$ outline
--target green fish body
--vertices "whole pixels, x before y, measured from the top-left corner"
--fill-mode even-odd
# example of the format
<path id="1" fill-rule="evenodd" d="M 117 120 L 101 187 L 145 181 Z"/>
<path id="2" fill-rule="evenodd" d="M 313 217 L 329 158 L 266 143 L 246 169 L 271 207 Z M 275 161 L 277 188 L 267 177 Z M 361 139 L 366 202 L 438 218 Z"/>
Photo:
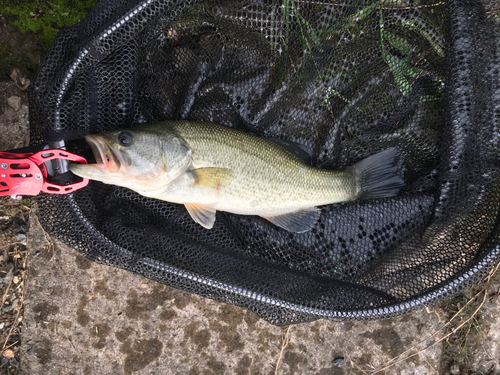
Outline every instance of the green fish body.
<path id="1" fill-rule="evenodd" d="M 374 155 L 343 171 L 337 171 L 314 168 L 306 164 L 298 157 L 272 140 L 259 137 L 221 125 L 184 121 L 173 121 L 140 126 L 86 137 L 96 156 L 97 164 L 83 165 L 73 164 L 70 169 L 77 175 L 130 188 L 145 196 L 185 205 L 193 219 L 208 229 L 213 227 L 216 211 L 222 211 L 243 215 L 258 215 L 291 232 L 304 232 L 311 229 L 319 218 L 320 211 L 317 206 L 358 199 L 391 197 L 405 185 L 398 174 L 399 152 L 395 149 L 389 149 Z"/>

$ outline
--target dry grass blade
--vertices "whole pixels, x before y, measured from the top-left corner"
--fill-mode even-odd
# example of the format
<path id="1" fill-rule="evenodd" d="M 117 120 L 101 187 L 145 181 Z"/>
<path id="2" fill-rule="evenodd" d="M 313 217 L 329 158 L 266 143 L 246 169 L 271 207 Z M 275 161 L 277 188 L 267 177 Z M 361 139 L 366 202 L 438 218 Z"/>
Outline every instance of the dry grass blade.
<path id="1" fill-rule="evenodd" d="M 483 298 L 480 304 L 470 317 L 463 322 L 449 333 L 443 336 L 433 343 L 422 349 L 410 355 L 404 357 L 398 360 L 394 361 L 394 359 L 400 357 L 400 355 L 391 360 L 392 363 L 372 372 L 371 375 L 376 374 L 388 369 L 393 366 L 402 362 L 417 355 L 434 346 L 446 339 L 460 329 L 475 317 L 484 304 L 486 300 L 488 294 L 487 290 L 482 290 L 475 295 L 471 300 L 471 301 L 482 293 L 483 293 Z M 447 324 L 457 315 L 455 315 Z M 407 353 L 408 351 L 403 352 Z"/>
<path id="2" fill-rule="evenodd" d="M 275 367 L 275 375 L 277 375 L 279 367 L 284 350 L 288 345 L 290 340 L 289 339 L 289 333 L 291 326 L 288 326 L 288 327 L 284 336 L 279 354 Z"/>
<path id="3" fill-rule="evenodd" d="M 8 342 L 11 336 L 14 329 L 19 323 L 19 318 L 20 314 L 23 309 L 24 300 L 26 287 L 27 285 L 27 273 L 24 273 L 24 275 L 22 283 L 24 285 L 24 289 L 20 295 L 20 299 L 18 303 L 19 308 L 17 310 L 16 316 L 14 321 L 11 327 L 4 343 L 1 350 L 5 350 L 7 347 Z M 12 346 L 11 344 L 9 347 Z"/>
<path id="4" fill-rule="evenodd" d="M 19 308 L 17 311 L 16 317 L 13 324 L 12 325 L 5 341 L 2 347 L 2 351 L 3 350 L 5 349 L 10 338 L 14 329 L 17 325 L 19 321 L 19 316 L 22 309 L 23 308 Z M 19 303 L 22 305 L 24 301 L 24 294 L 23 294 Z"/>
<path id="5" fill-rule="evenodd" d="M 12 279 L 11 279 L 8 284 L 2 298 L 2 301 L 0 306 L 3 306 L 5 303 L 6 299 L 8 295 L 8 293 L 12 283 Z"/>
<path id="6" fill-rule="evenodd" d="M 469 304 L 475 300 L 475 298 L 480 294 L 478 293 L 472 298 L 456 313 L 455 313 L 453 317 L 448 320 L 448 322 L 438 329 L 429 337 L 427 337 L 423 340 L 414 345 L 397 356 L 393 358 L 388 361 L 389 364 L 394 361 L 395 361 L 400 357 L 413 350 L 419 345 L 423 343 L 431 338 L 433 338 L 446 327 L 450 326 L 454 319 L 458 316 L 466 309 Z"/>
<path id="7" fill-rule="evenodd" d="M 411 351 L 417 349 L 415 348 L 431 338 L 433 338 L 440 332 L 447 327 L 449 327 L 454 320 L 481 294 L 481 292 L 479 292 L 474 296 L 449 319 L 448 322 L 434 332 L 431 336 L 426 338 L 403 352 L 397 356 L 389 360 L 388 363 L 384 369 L 391 366 L 393 364 L 402 362 L 397 358 L 400 358 Z M 488 274 L 483 281 L 484 283 L 488 283 L 500 267 L 500 263 L 488 273 Z M 436 344 L 444 339 L 443 337 L 436 342 L 431 345 L 426 347 L 425 350 Z M 480 310 L 476 310 L 476 312 L 466 321 L 469 321 L 475 317 L 475 314 Z M 422 349 L 420 351 L 412 355 L 403 358 L 402 360 L 409 358 L 418 353 L 422 352 Z M 481 307 L 484 303 L 484 298 L 481 305 Z M 458 329 L 455 329 L 451 334 L 455 332 Z M 382 371 L 383 369 L 375 371 Z"/>

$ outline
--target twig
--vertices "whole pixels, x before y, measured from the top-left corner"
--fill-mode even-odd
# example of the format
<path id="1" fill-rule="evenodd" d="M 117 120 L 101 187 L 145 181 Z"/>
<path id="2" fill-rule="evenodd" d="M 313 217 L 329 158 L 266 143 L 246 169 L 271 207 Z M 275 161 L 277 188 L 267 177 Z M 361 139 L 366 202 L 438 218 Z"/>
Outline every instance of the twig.
<path id="1" fill-rule="evenodd" d="M 21 292 L 20 301 L 17 303 L 21 305 L 17 311 L 16 317 L 13 323 L 5 341 L 2 347 L 1 351 L 5 350 L 7 343 L 11 336 L 14 329 L 19 322 L 19 316 L 22 309 L 24 303 L 24 299 L 26 291 L 26 287 L 22 293 Z M 27 287 L 27 274 L 26 272 L 23 276 L 23 281 L 25 286 Z"/>
<path id="2" fill-rule="evenodd" d="M 486 278 L 485 277 L 486 282 L 489 282 L 495 273 L 496 273 L 500 266 L 500 263 L 498 263 L 495 268 L 491 270 Z"/>
<path id="3" fill-rule="evenodd" d="M 8 349 L 13 346 L 19 342 L 19 340 L 9 345 L 3 349 L 3 351 Z"/>
<path id="4" fill-rule="evenodd" d="M 2 303 L 0 307 L 1 308 L 4 304 L 6 300 L 8 293 L 9 290 L 12 283 L 12 279 L 11 279 L 8 284 L 6 289 L 2 298 Z"/>
<path id="5" fill-rule="evenodd" d="M 484 290 L 483 300 L 478 307 L 470 317 L 452 331 L 439 339 L 439 340 L 424 348 L 413 354 L 400 359 L 382 368 L 371 373 L 373 375 L 385 370 L 395 365 L 415 356 L 434 346 L 447 338 L 463 327 L 466 324 L 475 316 L 484 304 L 486 300 L 487 294 L 488 294 L 486 290 Z M 473 299 L 481 293 L 480 290 L 473 298 Z"/>
<path id="6" fill-rule="evenodd" d="M 77 352 L 77 350 L 74 345 L 72 341 L 73 340 L 70 340 L 67 336 L 63 335 L 64 339 L 65 337 L 67 341 L 68 340 L 70 343 L 75 352 Z M 57 328 L 57 325 L 56 326 Z"/>
<path id="7" fill-rule="evenodd" d="M 10 338 L 11 335 L 14 328 L 18 322 L 19 315 L 21 310 L 21 308 L 19 308 L 17 312 L 15 320 L 11 327 L 11 328 L 4 343 L 2 347 L 2 351 L 5 350 L 7 343 Z M 22 296 L 20 303 L 22 304 L 23 297 Z"/>
<path id="8" fill-rule="evenodd" d="M 439 375 L 438 371 L 433 368 L 433 367 L 425 357 L 424 360 L 427 364 L 428 364 L 430 369 L 435 373 L 438 375 Z"/>
<path id="9" fill-rule="evenodd" d="M 281 348 L 275 367 L 275 375 L 279 374 L 278 373 L 278 370 L 282 355 L 283 355 L 284 350 L 287 346 L 289 343 L 289 333 L 291 326 L 288 326 L 284 337 L 282 343 Z"/>

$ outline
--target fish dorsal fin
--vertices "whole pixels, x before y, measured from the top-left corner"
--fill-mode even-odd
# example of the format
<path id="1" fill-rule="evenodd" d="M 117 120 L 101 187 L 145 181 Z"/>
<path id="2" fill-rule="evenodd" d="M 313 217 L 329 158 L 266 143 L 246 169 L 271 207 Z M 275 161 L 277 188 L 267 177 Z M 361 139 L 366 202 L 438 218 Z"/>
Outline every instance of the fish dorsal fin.
<path id="1" fill-rule="evenodd" d="M 214 224 L 216 216 L 216 211 L 213 207 L 201 204 L 193 203 L 184 203 L 185 206 L 188 212 L 194 221 L 198 223 L 207 229 L 211 229 Z"/>
<path id="2" fill-rule="evenodd" d="M 230 169 L 223 168 L 209 167 L 199 168 L 192 171 L 195 180 L 193 185 L 201 185 L 216 189 L 217 190 L 224 185 L 230 180 L 232 173 Z"/>
<path id="3" fill-rule="evenodd" d="M 299 160 L 308 165 L 311 165 L 312 158 L 308 152 L 306 147 L 299 143 L 287 140 L 283 140 L 279 138 L 269 138 L 269 140 L 283 148 L 298 158 Z"/>
<path id="4" fill-rule="evenodd" d="M 300 233 L 305 232 L 311 230 L 318 220 L 320 215 L 320 208 L 312 207 L 301 210 L 281 215 L 270 217 L 263 217 L 268 220 L 274 224 L 290 232 Z"/>

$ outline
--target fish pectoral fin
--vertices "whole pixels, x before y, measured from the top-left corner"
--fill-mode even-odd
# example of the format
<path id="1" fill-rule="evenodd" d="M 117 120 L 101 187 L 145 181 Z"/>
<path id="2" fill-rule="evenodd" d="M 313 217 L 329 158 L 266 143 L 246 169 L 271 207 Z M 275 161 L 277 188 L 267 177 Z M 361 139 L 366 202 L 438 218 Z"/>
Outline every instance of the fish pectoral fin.
<path id="1" fill-rule="evenodd" d="M 216 211 L 213 207 L 201 204 L 193 203 L 184 203 L 185 206 L 188 212 L 194 221 L 198 223 L 207 229 L 211 229 L 214 224 L 216 216 Z"/>
<path id="2" fill-rule="evenodd" d="M 194 181 L 193 185 L 201 185 L 216 189 L 217 190 L 224 185 L 230 180 L 232 173 L 230 169 L 222 168 L 210 167 L 201 168 L 195 169 L 192 172 L 194 176 Z"/>
<path id="3" fill-rule="evenodd" d="M 263 217 L 274 224 L 290 232 L 301 233 L 311 230 L 318 220 L 320 215 L 321 210 L 315 206 L 310 208 L 304 209 L 297 211 L 281 215 L 270 217 Z"/>

